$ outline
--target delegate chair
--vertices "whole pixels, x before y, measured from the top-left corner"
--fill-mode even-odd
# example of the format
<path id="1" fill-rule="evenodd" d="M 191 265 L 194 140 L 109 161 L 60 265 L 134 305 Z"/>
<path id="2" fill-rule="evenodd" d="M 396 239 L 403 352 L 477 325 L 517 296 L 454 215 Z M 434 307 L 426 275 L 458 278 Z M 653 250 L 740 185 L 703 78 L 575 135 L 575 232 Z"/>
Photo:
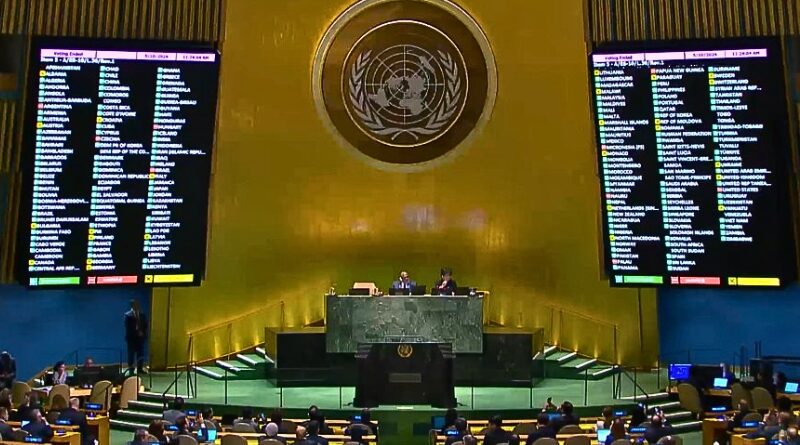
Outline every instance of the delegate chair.
<path id="1" fill-rule="evenodd" d="M 745 415 L 742 419 L 742 422 L 758 422 L 762 421 L 762 416 L 760 413 L 754 412 L 753 413 L 749 413 Z"/>
<path id="2" fill-rule="evenodd" d="M 49 393 L 50 409 L 60 410 L 68 408 L 68 401 L 70 397 L 70 389 L 68 385 L 64 384 L 57 384 L 59 385 L 54 385 Z"/>
<path id="3" fill-rule="evenodd" d="M 731 385 L 731 403 L 733 407 L 736 407 L 740 400 L 746 400 L 749 406 L 753 406 L 753 402 L 751 392 L 740 383 L 737 382 Z"/>
<path id="4" fill-rule="evenodd" d="M 693 415 L 698 416 L 703 412 L 701 401 L 697 388 L 690 384 L 686 383 L 682 383 L 678 385 L 678 392 L 680 404 L 683 409 L 690 411 Z"/>
<path id="5" fill-rule="evenodd" d="M 573 436 L 566 439 L 563 445 L 591 445 L 592 441 L 588 436 L 582 435 L 580 436 Z"/>
<path id="6" fill-rule="evenodd" d="M 753 402 L 752 407 L 754 410 L 761 411 L 768 411 L 774 407 L 774 401 L 771 394 L 765 388 L 761 387 L 755 387 L 751 392 Z"/>
<path id="7" fill-rule="evenodd" d="M 12 386 L 12 403 L 14 407 L 17 407 L 23 402 L 25 395 L 31 392 L 31 389 L 29 385 L 23 382 L 15 381 Z"/>
<path id="8" fill-rule="evenodd" d="M 293 433 L 295 432 L 297 427 L 296 423 L 290 420 L 282 419 L 280 427 L 280 431 L 285 431 L 289 433 Z"/>
<path id="9" fill-rule="evenodd" d="M 575 434 L 582 434 L 584 433 L 582 429 L 579 425 L 565 425 L 556 433 L 560 435 Z"/>
<path id="10" fill-rule="evenodd" d="M 176 436 L 178 440 L 177 445 L 199 445 L 197 440 L 194 437 L 186 435 L 180 435 Z"/>
<path id="11" fill-rule="evenodd" d="M 128 402 L 132 400 L 138 400 L 138 395 L 139 389 L 141 385 L 141 380 L 138 376 L 133 376 L 125 379 L 122 385 L 120 393 L 120 399 L 119 401 L 121 409 L 128 409 Z"/>
<path id="12" fill-rule="evenodd" d="M 675 445 L 683 445 L 682 437 L 678 436 L 665 436 L 658 440 L 657 445 L 662 445 L 667 442 L 670 438 L 674 439 L 675 443 Z"/>
<path id="13" fill-rule="evenodd" d="M 540 438 L 535 441 L 533 445 L 559 445 L 559 443 L 556 439 L 550 438 Z"/>
<path id="14" fill-rule="evenodd" d="M 247 445 L 247 441 L 244 437 L 236 435 L 229 434 L 222 437 L 221 441 L 221 445 Z"/>
<path id="15" fill-rule="evenodd" d="M 27 437 L 30 435 L 27 431 L 20 429 L 13 431 L 9 438 L 11 441 L 18 442 L 25 442 Z"/>
<path id="16" fill-rule="evenodd" d="M 525 422 L 516 425 L 513 430 L 512 433 L 516 435 L 529 435 L 533 433 L 538 429 L 536 423 L 529 422 Z"/>
<path id="17" fill-rule="evenodd" d="M 256 433 L 256 430 L 254 426 L 250 424 L 246 423 L 236 423 L 235 425 L 234 423 L 232 430 L 233 432 L 246 433 Z"/>
<path id="18" fill-rule="evenodd" d="M 107 380 L 100 380 L 92 387 L 88 401 L 90 403 L 102 404 L 103 410 L 108 410 L 110 406 L 112 391 L 112 383 Z"/>

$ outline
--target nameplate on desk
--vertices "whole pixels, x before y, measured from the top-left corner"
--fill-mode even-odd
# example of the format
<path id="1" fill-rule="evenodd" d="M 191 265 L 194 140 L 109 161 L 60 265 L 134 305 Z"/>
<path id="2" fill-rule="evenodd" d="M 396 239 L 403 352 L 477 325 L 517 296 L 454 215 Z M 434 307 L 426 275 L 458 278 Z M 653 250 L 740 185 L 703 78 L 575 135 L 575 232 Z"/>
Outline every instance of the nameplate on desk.
<path id="1" fill-rule="evenodd" d="M 389 383 L 422 383 L 422 377 L 420 373 L 389 373 L 388 377 Z"/>

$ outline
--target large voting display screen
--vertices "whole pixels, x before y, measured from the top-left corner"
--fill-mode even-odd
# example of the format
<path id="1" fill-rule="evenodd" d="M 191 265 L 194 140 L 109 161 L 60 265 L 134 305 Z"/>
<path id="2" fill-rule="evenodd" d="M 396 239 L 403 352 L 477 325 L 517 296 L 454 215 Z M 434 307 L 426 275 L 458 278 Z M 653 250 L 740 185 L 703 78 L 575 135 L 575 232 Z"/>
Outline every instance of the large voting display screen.
<path id="1" fill-rule="evenodd" d="M 606 271 L 613 286 L 710 286 L 714 287 L 781 286 L 796 276 L 788 174 L 791 163 L 787 102 L 780 42 L 773 39 L 653 42 L 599 46 L 588 58 L 600 177 Z"/>
<path id="2" fill-rule="evenodd" d="M 34 41 L 30 62 L 23 134 L 23 176 L 18 253 L 18 277 L 29 287 L 134 285 L 199 285 L 205 269 L 209 183 L 215 124 L 220 54 L 209 45 L 156 42 L 122 42 L 110 40 L 40 40 Z"/>

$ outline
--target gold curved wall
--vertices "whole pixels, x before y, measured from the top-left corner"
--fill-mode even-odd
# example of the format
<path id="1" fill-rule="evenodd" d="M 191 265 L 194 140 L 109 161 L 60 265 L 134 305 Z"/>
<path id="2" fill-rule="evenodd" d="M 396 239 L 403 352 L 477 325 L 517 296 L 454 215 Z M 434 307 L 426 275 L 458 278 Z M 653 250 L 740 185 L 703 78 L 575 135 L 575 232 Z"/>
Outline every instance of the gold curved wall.
<path id="1" fill-rule="evenodd" d="M 350 1 L 294 0 L 290 2 L 227 1 L 217 145 L 213 180 L 207 278 L 202 287 L 154 291 L 153 361 L 157 366 L 187 360 L 187 333 L 251 312 L 256 315 L 196 335 L 193 359 L 204 359 L 228 352 L 228 337 L 234 350 L 252 346 L 262 335 L 256 327 L 279 322 L 279 308 L 257 310 L 284 300 L 286 326 L 299 326 L 322 317 L 322 295 L 333 283 L 341 291 L 357 280 L 377 282 L 385 288 L 402 267 L 430 287 L 442 265 L 453 266 L 458 282 L 491 290 L 490 318 L 512 326 L 543 326 L 566 347 L 614 360 L 614 324 L 618 324 L 618 358 L 628 363 L 654 363 L 657 352 L 654 291 L 642 291 L 643 344 L 640 340 L 636 290 L 612 290 L 599 274 L 598 186 L 588 104 L 584 12 L 581 1 L 548 2 L 471 0 L 458 2 L 479 21 L 494 49 L 500 86 L 493 115 L 473 144 L 454 160 L 426 172 L 395 173 L 374 169 L 337 145 L 316 114 L 311 87 L 312 58 L 323 31 Z M 564 307 L 568 312 L 551 311 L 546 305 Z"/>

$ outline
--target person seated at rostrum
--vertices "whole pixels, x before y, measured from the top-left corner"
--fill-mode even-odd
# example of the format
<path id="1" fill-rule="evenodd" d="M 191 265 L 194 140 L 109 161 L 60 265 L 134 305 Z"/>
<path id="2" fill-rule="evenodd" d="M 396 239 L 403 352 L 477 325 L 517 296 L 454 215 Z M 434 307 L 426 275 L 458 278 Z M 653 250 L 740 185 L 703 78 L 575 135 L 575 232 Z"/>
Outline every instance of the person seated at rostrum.
<path id="1" fill-rule="evenodd" d="M 59 361 L 55 363 L 53 368 L 53 372 L 50 383 L 53 385 L 66 384 L 68 375 L 65 362 Z"/>
<path id="2" fill-rule="evenodd" d="M 533 433 L 529 434 L 525 444 L 531 445 L 537 440 L 541 438 L 549 438 L 556 439 L 556 431 L 550 425 L 550 420 L 549 415 L 545 412 L 541 412 L 537 418 L 537 429 Z"/>
<path id="3" fill-rule="evenodd" d="M 45 442 L 50 442 L 54 434 L 52 430 L 43 417 L 39 409 L 34 409 L 30 411 L 30 423 L 21 428 L 32 436 L 40 438 Z"/>

